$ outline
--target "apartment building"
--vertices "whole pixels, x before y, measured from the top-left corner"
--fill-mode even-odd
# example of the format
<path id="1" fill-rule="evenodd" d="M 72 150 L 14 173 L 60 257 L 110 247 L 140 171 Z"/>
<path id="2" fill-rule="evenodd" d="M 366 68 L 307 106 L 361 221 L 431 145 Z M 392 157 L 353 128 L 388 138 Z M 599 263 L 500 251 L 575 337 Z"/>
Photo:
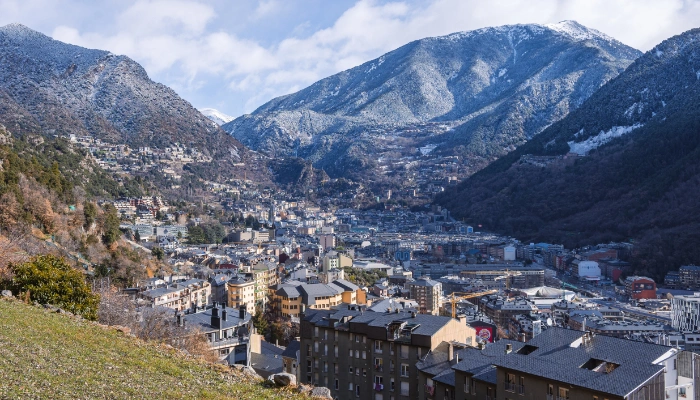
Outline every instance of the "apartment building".
<path id="1" fill-rule="evenodd" d="M 255 304 L 265 305 L 267 303 L 268 287 L 279 283 L 280 279 L 277 270 L 277 264 L 270 262 L 259 262 L 250 267 L 250 275 L 254 283 L 254 288 Z"/>
<path id="2" fill-rule="evenodd" d="M 410 298 L 416 301 L 419 306 L 419 312 L 422 314 L 427 314 L 438 315 L 439 313 L 441 304 L 440 299 L 442 295 L 442 283 L 425 278 L 420 278 L 414 281 L 405 283 L 408 289 Z"/>
<path id="3" fill-rule="evenodd" d="M 199 312 L 190 313 L 182 315 L 176 314 L 176 320 L 177 326 L 195 328 L 208 338 L 211 350 L 215 352 L 221 360 L 227 360 L 229 364 L 236 364 L 249 365 L 250 355 L 250 348 L 251 316 L 244 307 L 237 309 L 214 303 L 212 307 Z"/>
<path id="4" fill-rule="evenodd" d="M 364 291 L 356 285 L 348 281 L 338 279 L 328 284 L 307 284 L 295 281 L 272 286 L 269 288 L 270 306 L 272 313 L 278 316 L 289 317 L 298 317 L 303 306 L 307 309 L 330 309 L 343 303 L 348 304 L 362 304 L 366 303 L 366 295 Z"/>
<path id="5" fill-rule="evenodd" d="M 443 344 L 417 364 L 420 393 L 417 398 L 456 400 L 618 400 L 651 400 L 695 398 L 695 391 L 698 381 L 697 365 L 699 356 L 670 347 L 559 328 L 549 328 L 526 343 L 507 340 L 502 340 L 484 347 L 455 350 Z"/>
<path id="6" fill-rule="evenodd" d="M 680 276 L 680 283 L 685 287 L 690 287 L 695 288 L 700 287 L 700 266 L 691 265 L 689 266 L 681 266 L 678 272 Z"/>
<path id="7" fill-rule="evenodd" d="M 211 284 L 205 280 L 197 279 L 190 279 L 152 289 L 139 293 L 139 297 L 148 301 L 154 307 L 166 307 L 178 311 L 190 309 L 194 305 L 198 307 L 203 307 L 211 302 Z"/>
<path id="8" fill-rule="evenodd" d="M 227 302 L 228 306 L 238 309 L 242 306 L 245 306 L 247 313 L 254 315 L 255 313 L 255 307 L 256 303 L 255 298 L 255 284 L 252 279 L 248 279 L 242 276 L 236 276 L 231 278 L 226 282 Z"/>
<path id="9" fill-rule="evenodd" d="M 446 317 L 405 312 L 376 312 L 366 311 L 358 305 L 332 310 L 308 310 L 301 319 L 301 335 L 300 374 L 302 382 L 330 388 L 334 399 L 419 399 L 418 371 L 415 363 L 443 342 L 456 342 L 464 346 L 468 343 L 475 343 L 475 332 L 462 321 Z"/>

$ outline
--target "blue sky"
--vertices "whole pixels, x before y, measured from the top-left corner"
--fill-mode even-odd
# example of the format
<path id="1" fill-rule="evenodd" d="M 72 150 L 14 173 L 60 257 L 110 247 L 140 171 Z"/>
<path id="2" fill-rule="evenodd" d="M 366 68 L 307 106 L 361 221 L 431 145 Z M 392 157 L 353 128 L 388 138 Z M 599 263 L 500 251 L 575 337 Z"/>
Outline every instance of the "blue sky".
<path id="1" fill-rule="evenodd" d="M 152 79 L 170 86 L 197 108 L 212 107 L 235 117 L 249 112 L 274 97 L 299 90 L 322 78 L 372 59 L 413 40 L 490 26 L 520 23 L 550 23 L 570 19 L 599 30 L 633 47 L 646 51 L 664 39 L 700 25 L 700 0 L 416 0 L 394 1 L 368 0 L 268 0 L 258 1 L 210 0 L 0 0 L 0 25 L 17 22 L 65 42 L 127 55 L 143 65 Z"/>

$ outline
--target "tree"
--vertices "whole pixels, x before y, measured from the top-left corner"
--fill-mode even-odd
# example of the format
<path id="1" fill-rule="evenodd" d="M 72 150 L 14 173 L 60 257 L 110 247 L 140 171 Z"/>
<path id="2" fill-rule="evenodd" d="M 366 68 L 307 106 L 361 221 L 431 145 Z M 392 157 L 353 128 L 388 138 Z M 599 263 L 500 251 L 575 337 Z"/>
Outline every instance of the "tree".
<path id="1" fill-rule="evenodd" d="M 164 257 L 165 253 L 163 249 L 161 247 L 157 246 L 156 246 L 152 248 L 151 253 L 154 257 L 155 257 L 160 261 L 162 261 Z"/>
<path id="2" fill-rule="evenodd" d="M 253 324 L 258 334 L 264 336 L 268 333 L 269 329 L 269 325 L 267 320 L 261 307 L 257 305 L 255 309 L 255 314 L 252 319 L 253 319 Z"/>
<path id="3" fill-rule="evenodd" d="M 91 202 L 85 202 L 83 208 L 83 212 L 85 221 L 84 228 L 88 231 L 92 225 L 95 221 L 97 214 L 97 208 L 95 204 Z"/>
<path id="4" fill-rule="evenodd" d="M 141 242 L 141 239 L 140 234 L 138 230 L 135 230 L 134 235 L 134 241 L 139 242 Z"/>
<path id="5" fill-rule="evenodd" d="M 3 282 L 2 286 L 12 291 L 17 297 L 28 296 L 31 301 L 35 301 L 41 304 L 49 304 L 60 307 L 72 313 L 80 315 L 89 320 L 96 320 L 98 307 L 100 299 L 98 295 L 93 293 L 91 289 L 87 284 L 81 272 L 71 266 L 62 258 L 52 255 L 42 255 L 34 257 L 25 263 L 9 266 L 14 276 L 12 280 Z"/>
<path id="6" fill-rule="evenodd" d="M 102 238 L 103 242 L 106 246 L 110 246 L 114 243 L 118 241 L 121 236 L 121 232 L 119 228 L 120 223 L 118 214 L 116 208 L 110 204 L 105 205 L 105 212 L 103 226 L 102 228 L 103 232 Z"/>

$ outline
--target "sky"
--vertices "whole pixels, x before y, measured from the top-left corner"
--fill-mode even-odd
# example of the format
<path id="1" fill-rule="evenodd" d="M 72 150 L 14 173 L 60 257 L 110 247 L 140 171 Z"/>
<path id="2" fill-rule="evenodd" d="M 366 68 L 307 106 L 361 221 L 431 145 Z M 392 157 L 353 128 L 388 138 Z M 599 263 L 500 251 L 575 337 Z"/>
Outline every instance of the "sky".
<path id="1" fill-rule="evenodd" d="M 143 66 L 153 80 L 168 85 L 197 108 L 215 108 L 234 117 L 251 112 L 272 98 L 297 91 L 320 79 L 370 60 L 414 40 L 486 27 L 522 23 L 552 23 L 564 20 L 575 20 L 584 25 L 601 31 L 639 50 L 648 51 L 666 38 L 700 26 L 700 0 L 406 0 L 402 1 L 362 0 L 70 0 L 0 0 L 0 26 L 10 23 L 20 23 L 61 41 L 129 56 Z"/>

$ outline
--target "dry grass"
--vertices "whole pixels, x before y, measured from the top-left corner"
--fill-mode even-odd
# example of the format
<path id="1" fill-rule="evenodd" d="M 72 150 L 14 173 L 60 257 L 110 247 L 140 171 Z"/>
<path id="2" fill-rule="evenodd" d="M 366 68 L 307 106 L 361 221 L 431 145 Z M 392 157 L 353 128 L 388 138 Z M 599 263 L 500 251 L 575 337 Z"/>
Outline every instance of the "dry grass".
<path id="1" fill-rule="evenodd" d="M 0 300 L 0 398 L 42 398 L 63 399 L 124 398 L 170 399 L 258 399 L 279 398 L 300 399 L 304 397 L 289 390 L 269 388 L 260 380 L 256 380 L 222 366 L 210 364 L 187 356 L 169 347 L 147 343 L 93 323 L 57 314 L 17 301 Z"/>

